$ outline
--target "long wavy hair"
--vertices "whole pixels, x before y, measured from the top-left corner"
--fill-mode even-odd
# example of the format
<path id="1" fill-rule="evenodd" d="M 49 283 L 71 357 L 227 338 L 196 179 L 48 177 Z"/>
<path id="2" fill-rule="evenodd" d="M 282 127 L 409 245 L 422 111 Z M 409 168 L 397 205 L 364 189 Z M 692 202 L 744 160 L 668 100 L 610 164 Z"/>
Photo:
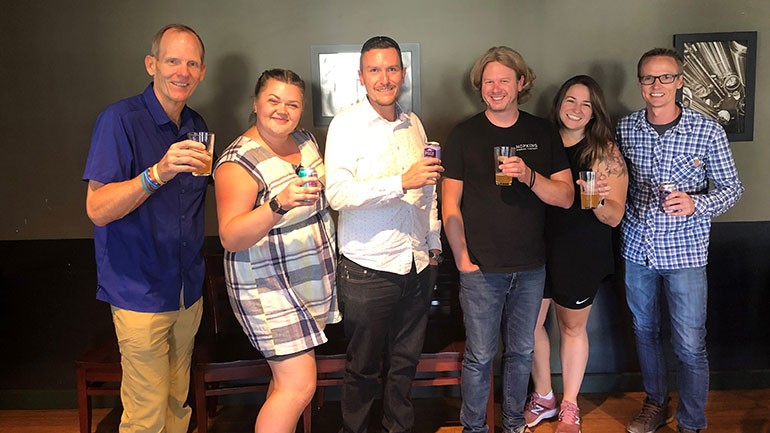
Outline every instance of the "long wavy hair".
<path id="1" fill-rule="evenodd" d="M 576 84 L 582 84 L 588 88 L 590 97 L 592 112 L 592 117 L 586 125 L 584 132 L 586 139 L 586 146 L 576 155 L 581 166 L 591 167 L 595 161 L 609 157 L 614 139 L 614 129 L 606 105 L 602 89 L 592 77 L 585 75 L 577 75 L 567 80 L 561 87 L 554 98 L 549 119 L 561 128 L 565 127 L 559 116 L 560 107 L 568 90 Z"/>

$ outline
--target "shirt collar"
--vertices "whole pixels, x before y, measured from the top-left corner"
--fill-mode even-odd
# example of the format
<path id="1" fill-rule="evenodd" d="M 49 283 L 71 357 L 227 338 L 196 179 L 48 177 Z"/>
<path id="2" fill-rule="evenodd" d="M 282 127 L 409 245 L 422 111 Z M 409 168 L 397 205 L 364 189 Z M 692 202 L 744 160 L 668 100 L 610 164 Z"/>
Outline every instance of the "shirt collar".
<path id="1" fill-rule="evenodd" d="M 672 132 L 686 134 L 692 132 L 694 116 L 692 110 L 682 105 L 682 102 L 676 101 L 677 106 L 681 109 L 681 113 L 679 121 L 675 126 L 670 129 Z M 642 109 L 638 117 L 634 126 L 637 129 L 649 128 L 654 130 L 647 120 L 646 113 L 646 109 Z"/>
<path id="2" fill-rule="evenodd" d="M 154 93 L 153 82 L 150 82 L 142 94 L 144 101 L 156 125 L 161 126 L 173 122 L 168 116 Z M 189 108 L 185 105 L 180 114 L 180 125 L 179 130 L 180 132 L 193 131 L 192 120 Z"/>
<path id="3" fill-rule="evenodd" d="M 395 124 L 394 129 L 408 128 L 411 124 L 410 117 L 410 113 L 407 112 L 396 102 L 395 106 L 396 110 L 396 121 L 391 122 L 381 116 L 372 106 L 367 97 L 362 100 L 362 102 L 365 106 L 365 112 L 369 122 L 369 124 L 373 124 L 377 122 L 385 122 L 389 124 Z"/>

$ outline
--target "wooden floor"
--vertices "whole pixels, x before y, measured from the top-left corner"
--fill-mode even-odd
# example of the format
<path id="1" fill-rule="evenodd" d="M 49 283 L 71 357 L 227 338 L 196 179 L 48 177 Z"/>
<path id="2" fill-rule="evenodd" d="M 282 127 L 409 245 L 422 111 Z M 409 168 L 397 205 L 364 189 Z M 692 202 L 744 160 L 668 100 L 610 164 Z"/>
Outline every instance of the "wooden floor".
<path id="1" fill-rule="evenodd" d="M 719 433 L 770 433 L 770 389 L 710 392 L 707 409 L 709 424 L 708 432 Z M 582 394 L 579 404 L 583 418 L 583 433 L 623 433 L 628 420 L 640 407 L 644 397 L 642 393 L 627 393 L 623 394 Z M 16 410 L 12 411 L 0 411 L 0 433 L 79 433 L 76 410 L 39 410 L 27 411 Z M 414 432 L 460 433 L 459 418 L 459 398 L 435 398 L 415 399 L 417 418 Z M 221 408 L 217 416 L 211 421 L 209 432 L 214 433 L 252 433 L 257 406 L 229 406 Z M 313 415 L 313 433 L 337 433 L 340 425 L 339 405 L 335 402 L 328 402 Z M 94 414 L 94 428 L 97 433 L 116 432 L 120 414 L 118 409 L 95 409 Z M 533 429 L 535 433 L 553 433 L 556 422 L 545 422 Z M 676 433 L 676 421 L 658 430 L 658 433 Z M 498 404 L 496 431 L 501 432 L 499 409 Z"/>

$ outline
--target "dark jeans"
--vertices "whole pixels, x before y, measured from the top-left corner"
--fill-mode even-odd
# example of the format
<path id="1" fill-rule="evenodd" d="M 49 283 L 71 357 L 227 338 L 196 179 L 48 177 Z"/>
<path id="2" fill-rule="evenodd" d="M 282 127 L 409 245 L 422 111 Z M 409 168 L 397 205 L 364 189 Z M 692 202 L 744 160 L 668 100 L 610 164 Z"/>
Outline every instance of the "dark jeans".
<path id="1" fill-rule="evenodd" d="M 388 432 L 410 432 L 414 423 L 414 412 L 410 397 L 410 390 L 423 344 L 431 293 L 430 282 L 433 271 L 430 266 L 418 274 L 413 264 L 409 275 L 400 275 L 366 268 L 342 256 L 338 271 L 340 300 L 344 309 L 344 327 L 346 336 L 349 340 L 346 367 L 343 381 L 341 406 L 344 432 L 364 432 L 367 428 L 371 406 L 378 393 L 380 376 L 383 384 L 383 431 Z"/>
<path id="2" fill-rule="evenodd" d="M 707 428 L 705 410 L 709 386 L 709 367 L 706 346 L 706 327 L 708 290 L 706 267 L 663 270 L 650 268 L 625 260 L 626 294 L 628 305 L 633 315 L 633 323 L 644 388 L 648 397 L 659 404 L 665 402 L 668 395 L 667 378 L 668 369 L 666 365 L 661 334 L 661 320 L 670 319 L 672 345 L 679 362 L 677 373 L 679 396 L 677 419 L 680 426 L 695 430 Z M 663 296 L 667 299 L 669 317 L 662 318 L 660 306 Z"/>

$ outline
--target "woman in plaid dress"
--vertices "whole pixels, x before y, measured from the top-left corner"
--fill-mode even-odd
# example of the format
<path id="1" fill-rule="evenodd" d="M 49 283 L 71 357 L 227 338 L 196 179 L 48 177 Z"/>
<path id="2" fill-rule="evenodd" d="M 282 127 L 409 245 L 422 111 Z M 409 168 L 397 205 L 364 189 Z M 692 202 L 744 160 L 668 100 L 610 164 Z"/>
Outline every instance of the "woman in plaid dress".
<path id="1" fill-rule="evenodd" d="M 220 239 L 226 251 L 225 260 L 226 279 L 232 307 L 250 341 L 267 359 L 273 374 L 267 398 L 256 420 L 255 432 L 292 432 L 304 408 L 311 400 L 315 390 L 316 376 L 314 348 L 327 340 L 323 330 L 326 324 L 340 321 L 335 292 L 335 232 L 322 187 L 325 181 L 325 170 L 317 144 L 310 133 L 296 129 L 303 109 L 304 83 L 293 71 L 274 69 L 263 72 L 257 83 L 253 106 L 256 120 L 254 125 L 228 147 L 217 163 L 215 181 Z M 299 167 L 315 169 L 317 177 L 298 178 Z"/>

